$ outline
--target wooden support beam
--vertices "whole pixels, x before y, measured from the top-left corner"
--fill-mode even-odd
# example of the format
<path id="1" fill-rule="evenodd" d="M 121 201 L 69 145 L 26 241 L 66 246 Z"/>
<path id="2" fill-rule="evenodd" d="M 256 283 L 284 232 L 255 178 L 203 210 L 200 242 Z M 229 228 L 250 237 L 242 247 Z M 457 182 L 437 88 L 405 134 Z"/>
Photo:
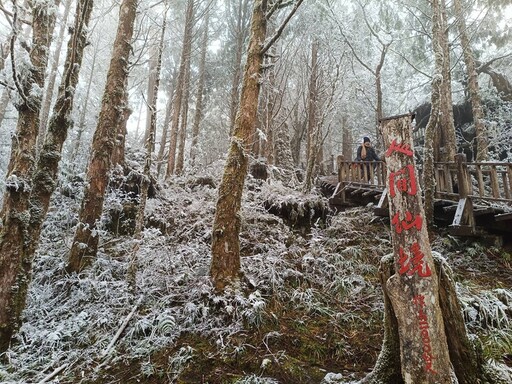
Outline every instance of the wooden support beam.
<path id="1" fill-rule="evenodd" d="M 512 212 L 510 213 L 499 214 L 494 217 L 495 221 L 505 221 L 512 220 Z"/>

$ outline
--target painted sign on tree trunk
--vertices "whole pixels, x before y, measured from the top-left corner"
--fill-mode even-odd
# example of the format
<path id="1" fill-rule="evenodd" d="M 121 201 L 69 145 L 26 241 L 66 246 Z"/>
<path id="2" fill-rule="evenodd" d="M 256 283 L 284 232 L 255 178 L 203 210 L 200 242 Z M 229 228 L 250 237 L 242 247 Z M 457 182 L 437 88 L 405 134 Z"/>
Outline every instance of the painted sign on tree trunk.
<path id="1" fill-rule="evenodd" d="M 430 246 L 421 198 L 421 190 L 418 180 L 418 174 L 414 158 L 412 135 L 412 125 L 413 115 L 408 114 L 381 120 L 381 127 L 386 151 L 385 155 L 387 171 L 387 186 L 395 267 L 395 273 L 387 280 L 385 288 L 390 298 L 398 323 L 400 343 L 400 354 L 402 377 L 406 383 L 451 383 L 451 370 L 447 344 L 439 301 L 439 286 Z"/>

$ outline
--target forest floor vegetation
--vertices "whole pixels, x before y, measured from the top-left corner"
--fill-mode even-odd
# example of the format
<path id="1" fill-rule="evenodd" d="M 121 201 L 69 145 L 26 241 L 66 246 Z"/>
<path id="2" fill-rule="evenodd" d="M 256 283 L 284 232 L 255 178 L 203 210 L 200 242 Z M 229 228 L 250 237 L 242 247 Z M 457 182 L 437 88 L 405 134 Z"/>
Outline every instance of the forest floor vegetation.
<path id="1" fill-rule="evenodd" d="M 120 213 L 127 198 L 115 190 L 109 192 L 103 230 L 98 233 L 101 238 L 98 258 L 91 268 L 78 275 L 63 274 L 80 203 L 81 185 L 64 185 L 55 193 L 36 260 L 22 327 L 10 349 L 0 357 L 0 382 L 5 383 L 200 383 L 330 383 L 360 379 L 372 369 L 381 347 L 383 302 L 378 273 L 379 260 L 391 251 L 389 219 L 374 216 L 371 207 L 352 208 L 336 214 L 328 213 L 326 198 L 316 194 L 304 195 L 279 183 L 248 179 L 242 211 L 241 253 L 244 278 L 239 285 L 221 294 L 216 294 L 209 279 L 211 229 L 215 210 L 216 192 L 211 183 L 197 182 L 199 177 L 181 177 L 159 190 L 146 206 L 146 226 L 137 256 L 138 268 L 136 289 L 132 289 L 127 282 L 127 271 L 134 242 L 124 225 L 131 225 Z M 512 255 L 510 247 L 486 245 L 477 241 L 454 237 L 441 229 L 432 233 L 432 248 L 444 256 L 455 273 L 457 292 L 462 305 L 468 331 L 480 339 L 486 358 L 510 365 L 512 361 Z M 121 225 L 111 225 L 114 218 Z"/>

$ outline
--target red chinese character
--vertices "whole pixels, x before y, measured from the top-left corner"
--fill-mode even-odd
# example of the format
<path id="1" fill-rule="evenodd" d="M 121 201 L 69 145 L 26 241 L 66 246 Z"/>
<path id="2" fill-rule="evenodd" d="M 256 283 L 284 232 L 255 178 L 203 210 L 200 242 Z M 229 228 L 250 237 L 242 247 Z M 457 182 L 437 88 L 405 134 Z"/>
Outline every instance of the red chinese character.
<path id="1" fill-rule="evenodd" d="M 389 157 L 394 151 L 405 154 L 407 156 L 411 157 L 413 156 L 413 152 L 410 147 L 410 145 L 402 143 L 403 144 L 397 144 L 396 139 L 394 139 L 390 146 L 385 154 L 386 157 Z"/>
<path id="2" fill-rule="evenodd" d="M 407 255 L 401 247 L 399 253 L 400 258 L 399 259 L 400 268 L 399 272 L 401 275 L 407 273 L 410 277 L 416 273 L 420 277 L 427 277 L 431 276 L 431 271 L 428 265 L 423 263 L 424 254 L 421 251 L 420 247 L 418 243 L 414 243 L 409 250 L 412 252 L 412 257 Z"/>
<path id="3" fill-rule="evenodd" d="M 405 220 L 400 221 L 398 212 L 394 215 L 391 221 L 392 224 L 395 225 L 395 229 L 396 233 L 400 234 L 404 230 L 408 230 L 414 227 L 418 230 L 420 230 L 422 226 L 422 218 L 419 214 L 414 218 L 410 211 L 407 210 Z"/>
<path id="4" fill-rule="evenodd" d="M 415 175 L 414 170 L 414 166 L 411 164 L 396 172 L 390 172 L 389 178 L 390 194 L 391 197 L 395 197 L 396 193 L 395 188 L 402 192 L 406 192 L 410 195 L 415 195 L 417 192 L 417 188 Z"/>

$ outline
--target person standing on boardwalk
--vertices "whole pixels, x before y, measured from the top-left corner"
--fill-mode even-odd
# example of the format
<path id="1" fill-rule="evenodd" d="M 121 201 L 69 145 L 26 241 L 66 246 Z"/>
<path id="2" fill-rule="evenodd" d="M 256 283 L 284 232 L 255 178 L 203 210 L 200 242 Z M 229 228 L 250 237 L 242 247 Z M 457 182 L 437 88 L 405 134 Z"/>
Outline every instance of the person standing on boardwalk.
<path id="1" fill-rule="evenodd" d="M 370 162 L 373 161 L 381 161 L 375 150 L 371 145 L 370 137 L 363 137 L 363 144 L 358 147 L 357 152 L 356 161 Z M 366 180 L 369 181 L 371 177 L 370 176 L 370 165 L 366 163 Z M 362 173 L 365 174 L 363 165 L 361 168 Z"/>

